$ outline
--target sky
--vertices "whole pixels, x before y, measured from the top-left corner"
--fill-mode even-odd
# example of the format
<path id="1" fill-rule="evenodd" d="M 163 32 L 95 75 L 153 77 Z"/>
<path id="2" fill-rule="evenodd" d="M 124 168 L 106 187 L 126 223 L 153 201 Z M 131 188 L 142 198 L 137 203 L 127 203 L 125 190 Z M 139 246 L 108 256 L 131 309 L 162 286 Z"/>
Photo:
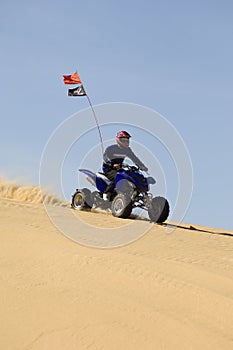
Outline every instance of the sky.
<path id="1" fill-rule="evenodd" d="M 88 107 L 86 98 L 69 98 L 61 76 L 78 70 L 94 106 L 114 102 L 122 102 L 140 105 L 158 112 L 171 123 L 181 136 L 189 152 L 193 170 L 193 189 L 191 202 L 183 221 L 190 223 L 232 230 L 232 172 L 233 168 L 232 159 L 233 140 L 232 136 L 233 52 L 232 42 L 233 26 L 233 4 L 230 0 L 182 1 L 137 1 L 109 1 L 105 0 L 93 1 L 32 1 L 0 0 L 0 64 L 1 81 L 0 90 L 1 102 L 0 175 L 12 180 L 35 184 L 39 184 L 39 171 L 42 154 L 49 139 L 56 129 L 68 118 Z M 67 156 L 63 187 L 68 197 L 77 181 L 76 174 L 81 161 L 72 149 Z M 178 180 L 173 178 L 174 169 L 168 167 L 162 153 L 153 145 L 152 153 L 164 165 L 163 169 L 168 187 L 168 197 L 173 205 Z M 143 159 L 144 153 L 136 143 L 140 141 L 140 133 L 132 127 L 137 154 Z M 104 141 L 114 139 L 115 128 L 106 128 L 103 133 Z M 83 154 L 90 152 L 92 147 L 87 136 L 86 142 L 81 143 Z M 91 138 L 98 140 L 98 135 L 92 134 Z M 85 127 L 85 118 L 79 122 Z"/>

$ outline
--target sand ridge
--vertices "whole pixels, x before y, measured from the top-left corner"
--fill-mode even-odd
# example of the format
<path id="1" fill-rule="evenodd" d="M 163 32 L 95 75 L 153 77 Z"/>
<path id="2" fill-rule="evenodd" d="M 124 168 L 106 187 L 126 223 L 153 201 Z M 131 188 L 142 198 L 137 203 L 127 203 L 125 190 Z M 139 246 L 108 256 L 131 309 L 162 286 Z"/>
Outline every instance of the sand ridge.
<path id="1" fill-rule="evenodd" d="M 0 198 L 7 199 L 12 199 L 16 201 L 35 203 L 46 203 L 54 205 L 67 205 L 67 203 L 58 198 L 56 195 L 51 195 L 47 190 L 35 185 L 18 185 L 15 181 L 11 181 L 1 178 L 0 179 Z"/>

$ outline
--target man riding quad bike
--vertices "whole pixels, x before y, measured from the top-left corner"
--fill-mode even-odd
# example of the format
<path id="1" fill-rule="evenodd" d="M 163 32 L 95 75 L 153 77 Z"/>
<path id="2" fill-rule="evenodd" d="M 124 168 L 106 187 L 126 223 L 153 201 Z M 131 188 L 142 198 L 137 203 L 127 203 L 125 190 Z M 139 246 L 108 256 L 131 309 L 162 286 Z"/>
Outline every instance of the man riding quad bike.
<path id="1" fill-rule="evenodd" d="M 118 170 L 122 167 L 125 157 L 127 157 L 133 161 L 140 169 L 144 171 L 148 171 L 148 169 L 141 161 L 133 152 L 131 148 L 129 147 L 129 143 L 131 136 L 127 131 L 119 131 L 116 136 L 116 144 L 107 147 L 104 153 L 103 158 L 103 172 L 107 178 L 111 181 L 105 190 L 103 197 L 104 200 L 108 200 L 111 196 L 111 194 L 114 189 L 114 181 Z"/>
<path id="2" fill-rule="evenodd" d="M 109 146 L 104 152 L 103 173 L 98 172 L 96 173 L 86 169 L 80 169 L 78 170 L 86 175 L 89 182 L 96 187 L 96 191 L 92 192 L 87 188 L 77 189 L 72 198 L 72 207 L 79 210 L 88 209 L 95 207 L 104 208 L 110 208 L 113 216 L 124 218 L 128 218 L 134 208 L 141 208 L 147 210 L 150 220 L 154 222 L 161 223 L 165 221 L 169 214 L 169 202 L 164 198 L 159 196 L 154 198 L 149 192 L 149 186 L 157 182 L 151 177 L 145 177 L 141 171 L 148 171 L 148 169 L 133 152 L 129 146 L 129 138 L 131 137 L 125 130 L 118 133 L 116 138 L 117 144 Z M 138 166 L 130 166 L 123 163 L 125 156 L 129 158 Z"/>

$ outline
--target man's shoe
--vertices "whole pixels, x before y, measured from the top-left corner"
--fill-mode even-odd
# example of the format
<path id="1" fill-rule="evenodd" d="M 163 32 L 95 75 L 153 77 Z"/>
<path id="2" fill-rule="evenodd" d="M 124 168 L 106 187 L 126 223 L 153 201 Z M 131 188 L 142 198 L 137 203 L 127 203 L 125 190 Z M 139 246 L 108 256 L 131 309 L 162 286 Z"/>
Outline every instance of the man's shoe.
<path id="1" fill-rule="evenodd" d="M 109 201 L 110 199 L 110 194 L 108 193 L 103 193 L 103 200 L 105 201 Z"/>

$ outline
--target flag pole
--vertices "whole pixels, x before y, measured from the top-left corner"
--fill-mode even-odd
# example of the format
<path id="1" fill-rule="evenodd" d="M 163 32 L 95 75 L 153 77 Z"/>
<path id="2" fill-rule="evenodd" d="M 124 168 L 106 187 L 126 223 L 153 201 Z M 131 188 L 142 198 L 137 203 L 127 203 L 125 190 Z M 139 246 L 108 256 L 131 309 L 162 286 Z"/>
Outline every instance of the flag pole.
<path id="1" fill-rule="evenodd" d="M 103 141 L 101 133 L 100 128 L 97 117 L 90 99 L 84 88 L 81 80 L 78 74 L 77 69 L 76 72 L 74 74 L 70 75 L 63 75 L 63 78 L 64 84 L 70 85 L 71 84 L 81 84 L 82 90 L 83 88 L 83 93 L 80 92 L 75 95 L 71 94 L 72 95 L 69 95 L 70 91 L 69 89 L 68 94 L 68 96 L 82 96 L 86 96 L 89 104 L 91 108 L 93 115 L 94 116 L 98 131 L 101 144 L 102 156 L 104 153 L 104 148 Z"/>
<path id="2" fill-rule="evenodd" d="M 93 115 L 94 116 L 98 131 L 101 143 L 102 156 L 104 153 L 104 148 L 103 141 L 100 128 L 96 114 L 90 99 L 87 93 L 86 94 L 87 99 L 92 111 Z"/>

